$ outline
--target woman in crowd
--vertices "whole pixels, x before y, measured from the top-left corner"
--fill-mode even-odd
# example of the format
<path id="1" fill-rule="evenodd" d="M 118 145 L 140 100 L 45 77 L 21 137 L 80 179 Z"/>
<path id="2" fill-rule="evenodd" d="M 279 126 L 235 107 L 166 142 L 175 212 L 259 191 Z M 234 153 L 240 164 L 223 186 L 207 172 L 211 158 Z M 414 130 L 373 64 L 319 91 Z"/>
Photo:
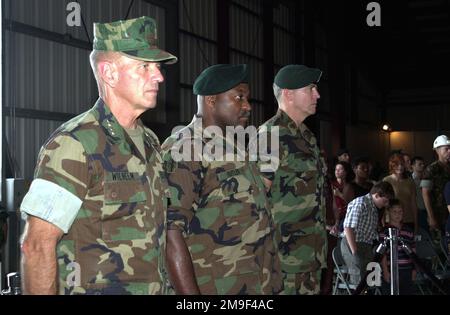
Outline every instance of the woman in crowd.
<path id="1" fill-rule="evenodd" d="M 410 226 L 416 234 L 418 230 L 418 218 L 416 199 L 416 190 L 414 182 L 411 178 L 407 176 L 405 164 L 402 154 L 396 153 L 391 155 L 389 162 L 389 167 L 390 175 L 385 177 L 383 180 L 389 182 L 393 186 L 396 198 L 400 200 L 404 211 L 403 223 Z M 387 221 L 390 218 L 386 217 Z"/>
<path id="2" fill-rule="evenodd" d="M 335 225 L 331 229 L 330 233 L 336 235 L 343 232 L 343 220 L 345 217 L 347 205 L 350 201 L 354 199 L 354 192 L 352 184 L 351 186 L 352 177 L 351 179 L 353 173 L 350 164 L 343 161 L 341 161 L 336 164 L 335 169 L 335 180 L 331 182 L 333 193 L 333 207 L 335 218 Z"/>

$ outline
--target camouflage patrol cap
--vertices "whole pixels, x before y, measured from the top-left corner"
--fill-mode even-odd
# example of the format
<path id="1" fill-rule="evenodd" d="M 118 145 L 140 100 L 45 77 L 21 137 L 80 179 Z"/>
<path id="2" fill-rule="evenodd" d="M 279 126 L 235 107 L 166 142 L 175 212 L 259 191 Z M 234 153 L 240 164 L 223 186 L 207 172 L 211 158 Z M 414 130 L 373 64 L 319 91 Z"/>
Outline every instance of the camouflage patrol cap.
<path id="1" fill-rule="evenodd" d="M 292 64 L 281 68 L 277 74 L 274 79 L 275 84 L 282 89 L 297 89 L 302 88 L 310 84 L 319 82 L 322 74 L 321 70 L 314 68 L 310 68 L 303 65 L 298 65 Z"/>
<path id="2" fill-rule="evenodd" d="M 94 23 L 94 37 L 93 50 L 116 51 L 121 52 L 131 58 L 141 60 L 155 62 L 161 62 L 171 64 L 177 62 L 177 57 L 157 47 L 157 28 L 155 20 L 147 16 L 143 16 L 139 18 L 125 20 L 121 20 L 109 23 Z"/>
<path id="3" fill-rule="evenodd" d="M 241 83 L 248 83 L 248 70 L 246 64 L 233 65 L 229 64 L 219 64 L 208 67 L 201 73 L 194 82 L 193 91 L 194 95 L 214 95 L 222 93 L 231 89 Z"/>

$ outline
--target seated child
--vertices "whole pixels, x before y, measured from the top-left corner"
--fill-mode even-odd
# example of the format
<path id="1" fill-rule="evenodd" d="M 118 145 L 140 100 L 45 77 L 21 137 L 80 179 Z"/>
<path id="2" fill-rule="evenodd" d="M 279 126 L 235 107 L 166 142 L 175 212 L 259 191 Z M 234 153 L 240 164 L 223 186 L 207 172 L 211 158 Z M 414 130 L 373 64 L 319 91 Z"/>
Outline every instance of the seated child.
<path id="1" fill-rule="evenodd" d="M 415 252 L 414 231 L 408 226 L 403 224 L 403 208 L 398 198 L 391 201 L 386 213 L 389 217 L 389 222 L 385 227 L 383 231 L 380 235 L 380 239 L 382 242 L 384 238 L 389 235 L 388 228 L 397 228 L 399 231 L 399 235 L 408 246 Z M 416 271 L 412 260 L 403 249 L 399 241 L 397 249 L 398 253 L 399 283 L 399 293 L 402 295 L 407 295 L 414 294 L 414 287 L 412 283 L 416 276 Z M 388 250 L 383 257 L 381 261 L 382 270 L 386 288 L 390 287 L 390 258 L 389 247 Z M 391 292 L 388 288 L 387 292 Z"/>

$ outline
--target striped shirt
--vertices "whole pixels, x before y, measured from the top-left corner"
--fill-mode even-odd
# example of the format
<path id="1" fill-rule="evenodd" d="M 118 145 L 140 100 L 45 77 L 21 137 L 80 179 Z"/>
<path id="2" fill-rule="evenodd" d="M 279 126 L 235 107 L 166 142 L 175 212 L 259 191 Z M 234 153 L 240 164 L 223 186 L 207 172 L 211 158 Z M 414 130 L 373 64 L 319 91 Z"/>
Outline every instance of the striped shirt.
<path id="1" fill-rule="evenodd" d="M 406 269 L 415 268 L 412 260 L 406 253 L 402 247 L 399 241 L 397 250 L 398 254 L 398 263 L 399 269 Z M 406 244 L 413 250 L 415 249 L 414 234 L 413 230 L 404 224 L 399 231 L 399 235 Z M 388 228 L 397 228 L 394 226 L 389 226 L 391 225 L 385 227 L 384 231 L 380 235 L 380 240 L 384 240 L 385 237 L 389 235 Z M 388 267 L 390 264 L 390 252 L 389 247 L 386 253 L 388 260 Z"/>
<path id="2" fill-rule="evenodd" d="M 356 242 L 363 242 L 372 245 L 374 240 L 378 240 L 377 225 L 378 227 L 378 210 L 373 201 L 370 193 L 357 198 L 350 202 L 347 207 L 347 213 L 344 222 L 344 228 L 353 228 Z"/>

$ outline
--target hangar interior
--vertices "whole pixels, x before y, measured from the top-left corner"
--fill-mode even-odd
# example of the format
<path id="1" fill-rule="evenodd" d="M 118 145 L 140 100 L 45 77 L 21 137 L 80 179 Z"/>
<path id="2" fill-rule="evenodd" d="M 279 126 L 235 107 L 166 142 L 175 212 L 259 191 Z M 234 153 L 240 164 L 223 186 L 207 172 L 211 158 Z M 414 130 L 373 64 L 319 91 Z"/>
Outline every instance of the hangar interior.
<path id="1" fill-rule="evenodd" d="M 162 68 L 165 79 L 159 91 L 157 108 L 143 114 L 144 123 L 155 131 L 162 142 L 175 126 L 188 124 L 196 111 L 196 99 L 192 93 L 193 81 L 205 67 L 218 63 L 249 64 L 252 113 L 251 124 L 258 126 L 273 115 L 277 108 L 272 89 L 273 77 L 282 66 L 289 64 L 303 64 L 321 69 L 324 73 L 319 85 L 320 97 L 317 114 L 307 119 L 306 124 L 315 134 L 330 161 L 339 148 L 345 147 L 355 156 L 364 155 L 386 167 L 389 151 L 400 149 L 410 154 L 423 156 L 428 163 L 434 161 L 432 141 L 439 134 L 450 134 L 450 78 L 447 73 L 450 68 L 450 0 L 377 1 L 381 8 L 381 26 L 369 26 L 366 20 L 370 12 L 367 8 L 369 1 L 279 0 L 53 0 L 3 0 L 1 10 L 1 96 L 2 172 L 1 195 L 2 206 L 10 213 L 8 243 L 17 244 L 21 227 L 16 212 L 21 199 L 32 179 L 38 151 L 50 134 L 62 123 L 90 108 L 98 97 L 97 86 L 88 60 L 92 46 L 94 22 L 104 22 L 147 15 L 157 20 L 159 45 L 179 58 L 178 64 Z M 19 246 L 10 246 L 3 250 L 2 285 L 6 273 L 18 270 Z M 74 3 L 79 5 L 81 16 L 80 25 L 69 26 Z M 390 124 L 388 132 L 381 129 L 382 124 Z"/>

